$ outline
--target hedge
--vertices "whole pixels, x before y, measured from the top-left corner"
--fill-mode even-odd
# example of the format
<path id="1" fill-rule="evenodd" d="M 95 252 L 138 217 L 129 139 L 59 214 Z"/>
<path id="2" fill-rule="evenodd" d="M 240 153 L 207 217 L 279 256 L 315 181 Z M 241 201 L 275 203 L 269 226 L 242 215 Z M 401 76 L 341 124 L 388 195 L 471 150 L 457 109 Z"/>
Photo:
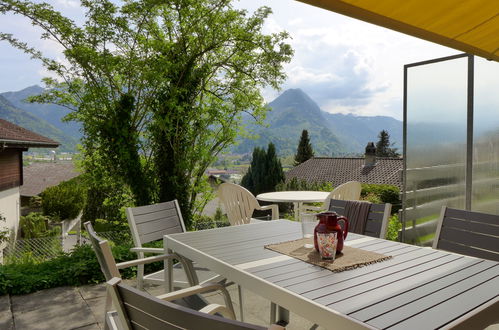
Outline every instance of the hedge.
<path id="1" fill-rule="evenodd" d="M 91 245 L 83 245 L 76 247 L 71 253 L 62 253 L 59 257 L 40 263 L 36 263 L 32 261 L 28 260 L 6 265 L 0 265 L 0 295 L 8 294 L 15 295 L 32 293 L 39 290 L 62 286 L 75 286 L 100 283 L 105 280 Z M 137 255 L 129 250 L 132 246 L 112 246 L 112 252 L 117 262 L 119 262 L 136 259 Z M 136 267 L 126 268 L 120 271 L 123 278 L 130 278 L 136 276 Z M 145 265 L 146 272 L 152 272 L 163 268 L 163 262 L 158 262 Z"/>

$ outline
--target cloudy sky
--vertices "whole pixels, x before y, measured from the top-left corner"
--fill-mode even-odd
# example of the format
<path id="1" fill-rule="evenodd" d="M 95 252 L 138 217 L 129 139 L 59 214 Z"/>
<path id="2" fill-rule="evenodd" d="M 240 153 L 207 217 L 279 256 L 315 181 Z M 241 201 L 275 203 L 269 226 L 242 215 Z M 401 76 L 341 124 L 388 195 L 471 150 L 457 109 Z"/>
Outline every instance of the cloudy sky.
<path id="1" fill-rule="evenodd" d="M 241 0 L 235 3 L 236 7 L 243 8 L 252 11 L 263 5 L 271 6 L 274 13 L 266 23 L 265 32 L 289 31 L 292 39 L 288 41 L 295 50 L 295 57 L 286 67 L 288 78 L 282 88 L 301 88 L 324 110 L 335 113 L 351 113 L 359 115 L 387 115 L 402 119 L 403 64 L 411 63 L 459 53 L 458 51 L 408 36 L 292 0 Z M 0 92 L 19 90 L 31 85 L 40 84 L 40 79 L 48 74 L 41 65 L 3 41 L 0 45 Z M 0 31 L 14 33 L 16 36 L 56 58 L 60 58 L 60 51 L 53 42 L 37 40 L 38 32 L 25 20 L 16 16 L 1 16 L 0 21 Z M 77 1 L 72 0 L 47 0 L 72 18 L 82 17 Z M 280 92 L 266 89 L 263 94 L 268 102 L 274 99 Z"/>

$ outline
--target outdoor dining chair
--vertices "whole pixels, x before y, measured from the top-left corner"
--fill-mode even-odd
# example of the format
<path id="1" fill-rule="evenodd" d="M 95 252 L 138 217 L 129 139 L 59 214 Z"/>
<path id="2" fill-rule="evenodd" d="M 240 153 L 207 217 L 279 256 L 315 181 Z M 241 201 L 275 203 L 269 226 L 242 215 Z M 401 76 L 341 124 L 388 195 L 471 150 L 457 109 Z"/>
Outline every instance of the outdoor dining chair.
<path id="1" fill-rule="evenodd" d="M 365 235 L 384 239 L 386 236 L 392 206 L 390 203 L 380 204 L 372 203 L 370 206 L 369 211 L 363 232 L 359 233 Z M 330 201 L 328 210 L 333 211 L 341 215 L 346 215 L 345 207 L 347 206 L 348 201 L 335 199 L 331 199 Z M 354 232 L 352 229 L 350 231 Z"/>
<path id="2" fill-rule="evenodd" d="M 120 269 L 136 266 L 158 261 L 162 261 L 178 257 L 173 254 L 166 254 L 122 262 L 117 264 L 113 256 L 108 241 L 99 237 L 94 230 L 90 222 L 86 222 L 84 225 L 89 235 L 90 240 L 100 266 L 107 282 L 113 278 L 117 279 L 121 279 Z M 159 296 L 162 299 L 166 299 L 173 301 L 177 304 L 193 309 L 198 310 L 203 308 L 207 309 L 211 308 L 220 312 L 222 311 L 216 309 L 219 305 L 207 305 L 206 301 L 198 294 L 208 292 L 219 291 L 224 298 L 226 306 L 223 310 L 229 317 L 234 318 L 235 316 L 230 296 L 228 292 L 223 285 L 216 283 L 204 283 L 200 285 L 194 285 L 188 288 Z M 111 298 L 109 291 L 106 297 L 105 312 L 109 312 L 111 308 Z"/>
<path id="3" fill-rule="evenodd" d="M 437 228 L 436 234 L 434 239 L 433 248 L 461 254 L 495 261 L 499 261 L 499 215 L 495 215 L 471 211 L 460 210 L 443 206 Z"/>
<path id="4" fill-rule="evenodd" d="M 116 312 L 111 312 L 107 313 L 106 321 L 111 329 L 124 329 L 128 330 L 135 329 L 196 329 L 231 330 L 254 329 L 262 330 L 266 329 L 277 330 L 284 330 L 284 328 L 276 325 L 267 328 L 247 323 L 240 322 L 235 320 L 233 312 L 228 308 L 224 306 L 215 304 L 209 305 L 199 311 L 194 310 L 170 303 L 171 299 L 177 299 L 191 293 L 189 292 L 175 292 L 167 295 L 155 297 L 136 289 L 122 283 L 119 278 L 114 278 L 106 282 L 116 308 Z"/>
<path id="5" fill-rule="evenodd" d="M 231 225 L 236 225 L 247 224 L 256 220 L 252 218 L 254 210 L 271 210 L 272 214 L 272 220 L 278 219 L 279 213 L 278 205 L 274 204 L 265 206 L 261 206 L 253 194 L 245 188 L 239 185 L 231 183 L 222 183 L 218 189 L 218 195 L 224 207 Z"/>
<path id="6" fill-rule="evenodd" d="M 302 211 L 314 211 L 329 210 L 330 206 L 329 207 L 331 199 L 342 200 L 360 200 L 361 192 L 362 188 L 361 187 L 361 183 L 357 181 L 350 181 L 340 185 L 333 189 L 324 202 L 322 206 L 317 206 L 303 205 L 301 208 Z"/>
<path id="7" fill-rule="evenodd" d="M 144 253 L 164 254 L 164 248 L 158 248 L 144 247 L 143 244 L 163 239 L 163 235 L 186 232 L 186 229 L 177 200 L 144 206 L 127 208 L 126 213 L 134 244 L 134 247 L 130 250 L 137 253 L 139 258 L 144 258 Z M 168 273 L 168 283 L 164 282 L 165 277 L 164 270 L 159 271 L 149 274 L 144 274 L 144 266 L 139 264 L 138 268 L 137 281 L 138 288 L 142 290 L 144 282 L 149 283 L 167 285 L 169 291 L 173 291 L 174 287 L 184 288 L 191 285 L 184 275 L 189 273 L 190 269 L 185 272 L 182 268 L 182 263 L 173 264 L 173 259 L 167 259 L 167 264 L 165 268 Z M 201 283 L 217 281 L 222 281 L 225 279 L 204 268 L 196 266 L 193 268 Z M 180 256 L 178 260 L 182 260 Z"/>

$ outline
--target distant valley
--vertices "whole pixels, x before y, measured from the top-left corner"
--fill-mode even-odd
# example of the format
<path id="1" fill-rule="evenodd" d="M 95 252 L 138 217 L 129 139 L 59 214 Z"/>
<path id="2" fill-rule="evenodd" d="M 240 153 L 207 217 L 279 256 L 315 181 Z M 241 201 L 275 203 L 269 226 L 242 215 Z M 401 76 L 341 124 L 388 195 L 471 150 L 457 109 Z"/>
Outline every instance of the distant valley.
<path id="1" fill-rule="evenodd" d="M 375 142 L 380 131 L 384 129 L 389 132 L 391 141 L 400 149 L 402 144 L 402 122 L 393 118 L 384 116 L 377 116 L 373 117 L 337 114 L 332 114 L 321 110 L 319 106 L 306 94 L 301 89 L 290 89 L 285 91 L 269 104 L 270 111 L 266 115 L 265 126 L 256 125 L 252 117 L 245 117 L 244 122 L 247 129 L 259 138 L 255 139 L 239 139 L 237 144 L 231 148 L 230 152 L 238 154 L 250 153 L 255 146 L 266 147 L 270 141 L 274 143 L 280 156 L 289 156 L 295 153 L 299 138 L 303 129 L 308 129 L 316 156 L 336 156 L 362 154 L 366 145 L 370 141 Z M 60 151 L 74 151 L 81 137 L 80 124 L 73 122 L 63 122 L 62 118 L 70 111 L 62 106 L 47 104 L 28 103 L 24 101 L 28 96 L 40 94 L 43 90 L 40 86 L 32 86 L 20 91 L 0 93 L 0 118 L 8 120 L 16 124 L 53 139 L 61 143 Z"/>

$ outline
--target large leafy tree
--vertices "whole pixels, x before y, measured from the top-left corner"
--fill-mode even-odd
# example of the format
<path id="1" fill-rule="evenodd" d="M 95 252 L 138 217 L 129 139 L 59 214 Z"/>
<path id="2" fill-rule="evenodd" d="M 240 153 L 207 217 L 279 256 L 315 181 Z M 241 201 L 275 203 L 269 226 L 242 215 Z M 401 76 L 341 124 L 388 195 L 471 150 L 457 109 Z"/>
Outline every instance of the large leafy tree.
<path id="1" fill-rule="evenodd" d="M 295 163 L 293 164 L 296 166 L 306 161 L 314 156 L 314 155 L 313 149 L 310 141 L 309 135 L 307 130 L 303 130 L 300 139 L 294 159 Z"/>
<path id="2" fill-rule="evenodd" d="M 292 49 L 285 42 L 288 36 L 285 32 L 266 35 L 261 32 L 264 21 L 272 11 L 264 6 L 250 16 L 246 11 L 233 9 L 229 0 L 125 0 L 121 7 L 108 0 L 80 0 L 86 14 L 86 22 L 80 26 L 54 9 L 48 4 L 25 0 L 1 0 L 0 13 L 12 13 L 24 16 L 44 31 L 40 37 L 53 40 L 64 48 L 65 61 L 61 62 L 50 58 L 9 34 L 1 33 L 0 38 L 40 60 L 58 79 L 45 79 L 47 92 L 32 100 L 59 104 L 73 109 L 70 118 L 83 123 L 83 166 L 92 173 L 90 166 L 97 161 L 102 170 L 98 172 L 128 187 L 138 205 L 178 198 L 186 222 L 190 222 L 191 214 L 203 206 L 203 199 L 197 197 L 208 188 L 203 173 L 220 151 L 232 143 L 240 130 L 241 114 L 245 111 L 261 122 L 266 110 L 260 90 L 263 86 L 278 88 L 284 79 L 283 64 L 291 59 Z"/>
<path id="3" fill-rule="evenodd" d="M 253 149 L 252 160 L 247 172 L 242 178 L 241 185 L 243 186 L 256 195 L 262 193 L 275 191 L 276 186 L 284 181 L 284 174 L 280 160 L 277 156 L 275 147 L 273 143 L 269 143 L 267 150 L 257 147 Z"/>
<path id="4" fill-rule="evenodd" d="M 385 130 L 381 130 L 378 136 L 378 141 L 376 144 L 376 156 L 379 157 L 399 157 L 400 155 L 397 150 L 398 149 L 393 147 L 393 143 L 390 143 L 390 138 L 389 133 Z"/>

